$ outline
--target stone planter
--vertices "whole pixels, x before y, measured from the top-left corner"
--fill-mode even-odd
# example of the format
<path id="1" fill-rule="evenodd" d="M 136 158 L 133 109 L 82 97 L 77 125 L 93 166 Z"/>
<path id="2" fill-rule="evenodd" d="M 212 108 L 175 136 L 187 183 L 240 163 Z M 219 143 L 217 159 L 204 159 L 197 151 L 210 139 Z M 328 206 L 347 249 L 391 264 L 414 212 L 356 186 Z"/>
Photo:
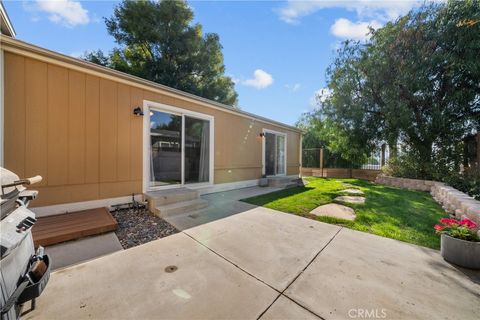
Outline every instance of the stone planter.
<path id="1" fill-rule="evenodd" d="M 480 242 L 475 242 L 458 239 L 442 233 L 441 236 L 441 254 L 443 258 L 447 261 L 460 266 L 472 269 L 480 269 Z"/>

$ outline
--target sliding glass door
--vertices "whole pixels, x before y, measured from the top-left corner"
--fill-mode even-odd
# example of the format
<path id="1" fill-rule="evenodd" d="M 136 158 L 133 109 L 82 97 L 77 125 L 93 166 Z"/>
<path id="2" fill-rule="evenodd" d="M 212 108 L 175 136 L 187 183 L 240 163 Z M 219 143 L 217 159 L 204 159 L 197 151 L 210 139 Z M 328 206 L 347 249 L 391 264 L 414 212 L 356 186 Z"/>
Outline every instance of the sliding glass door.
<path id="1" fill-rule="evenodd" d="M 184 165 L 185 169 L 185 183 L 209 182 L 209 175 L 210 133 L 210 122 L 207 120 L 192 118 L 194 117 L 185 116 L 185 161 Z"/>
<path id="2" fill-rule="evenodd" d="M 264 137 L 265 137 L 265 174 L 268 176 L 276 175 L 276 142 L 275 135 L 267 132 Z"/>
<path id="3" fill-rule="evenodd" d="M 150 188 L 197 183 L 206 183 L 210 182 L 211 154 L 211 120 L 185 114 L 169 112 L 155 109 L 150 109 L 149 115 L 150 121 L 149 168 Z"/>
<path id="4" fill-rule="evenodd" d="M 276 135 L 276 174 L 279 175 L 285 175 L 285 167 L 286 163 L 285 154 L 285 136 L 281 135 Z"/>
<path id="5" fill-rule="evenodd" d="M 286 140 L 285 135 L 281 133 L 270 132 L 264 131 L 264 174 L 268 176 L 281 175 L 286 175 Z"/>
<path id="6" fill-rule="evenodd" d="M 182 182 L 181 169 L 182 143 L 182 116 L 167 113 L 158 111 L 150 111 L 150 139 L 151 143 L 150 147 L 151 157 L 150 169 L 151 187 L 175 184 L 179 184 Z"/>

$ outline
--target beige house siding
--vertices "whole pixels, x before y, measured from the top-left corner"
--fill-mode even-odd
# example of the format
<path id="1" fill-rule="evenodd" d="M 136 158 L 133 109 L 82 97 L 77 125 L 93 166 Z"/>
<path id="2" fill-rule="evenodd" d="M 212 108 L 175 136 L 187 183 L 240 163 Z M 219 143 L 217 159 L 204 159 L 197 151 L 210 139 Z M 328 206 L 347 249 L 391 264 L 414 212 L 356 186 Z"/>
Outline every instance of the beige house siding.
<path id="1" fill-rule="evenodd" d="M 21 54 L 7 51 L 4 55 L 5 82 L 4 166 L 22 177 L 40 174 L 44 178 L 41 184 L 35 186 L 40 192 L 40 196 L 33 204 L 39 206 L 111 198 L 142 192 L 143 118 L 133 115 L 132 111 L 135 107 L 142 106 L 144 99 L 210 115 L 215 117 L 214 184 L 256 179 L 260 178 L 262 169 L 262 139 L 259 135 L 263 128 L 287 133 L 287 175 L 299 174 L 300 132 L 285 126 L 268 124 L 264 120 L 206 106 L 204 101 L 197 103 L 183 97 L 164 94 L 155 88 L 149 90 L 107 77 L 99 76 L 73 68 L 44 61 Z"/>

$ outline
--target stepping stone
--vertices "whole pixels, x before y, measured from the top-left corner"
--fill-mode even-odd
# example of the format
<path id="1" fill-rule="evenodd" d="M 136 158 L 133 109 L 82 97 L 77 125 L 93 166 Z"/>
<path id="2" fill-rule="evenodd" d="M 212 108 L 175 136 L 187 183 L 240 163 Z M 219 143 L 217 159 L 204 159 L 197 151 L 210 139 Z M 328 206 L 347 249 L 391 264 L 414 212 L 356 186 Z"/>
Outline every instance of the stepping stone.
<path id="1" fill-rule="evenodd" d="M 317 216 L 325 216 L 343 219 L 353 221 L 356 217 L 355 212 L 352 208 L 346 207 L 346 206 L 334 203 L 330 203 L 330 204 L 323 205 L 316 208 L 309 213 L 316 215 Z"/>
<path id="2" fill-rule="evenodd" d="M 354 195 L 362 195 L 364 194 L 363 191 L 362 191 L 358 189 L 348 188 L 349 189 L 345 189 L 338 192 L 340 193 L 344 193 Z"/>
<path id="3" fill-rule="evenodd" d="M 339 196 L 334 199 L 335 200 L 341 202 L 356 204 L 361 204 L 365 203 L 365 197 L 357 196 Z"/>

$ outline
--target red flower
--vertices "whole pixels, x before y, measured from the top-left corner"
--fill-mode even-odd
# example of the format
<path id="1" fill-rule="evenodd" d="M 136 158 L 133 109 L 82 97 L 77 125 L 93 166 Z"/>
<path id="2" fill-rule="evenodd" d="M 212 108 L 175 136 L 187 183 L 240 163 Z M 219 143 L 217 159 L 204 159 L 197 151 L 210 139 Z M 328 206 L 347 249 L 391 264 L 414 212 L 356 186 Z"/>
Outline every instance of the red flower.
<path id="1" fill-rule="evenodd" d="M 474 222 L 467 218 L 460 220 L 453 219 L 447 218 L 441 218 L 438 224 L 434 225 L 434 230 L 435 228 L 437 234 L 444 233 L 452 237 L 462 239 L 468 241 L 479 241 L 480 239 L 477 235 L 476 229 L 478 224 Z"/>
<path id="2" fill-rule="evenodd" d="M 460 221 L 459 220 L 459 224 L 465 226 L 470 229 L 475 229 L 477 226 L 477 224 L 469 219 L 467 218 L 465 218 Z"/>
<path id="3" fill-rule="evenodd" d="M 441 218 L 443 219 L 440 219 L 440 223 L 442 223 L 442 224 L 451 226 L 452 225 L 458 225 L 459 223 L 459 221 L 454 219 L 445 218 Z"/>

